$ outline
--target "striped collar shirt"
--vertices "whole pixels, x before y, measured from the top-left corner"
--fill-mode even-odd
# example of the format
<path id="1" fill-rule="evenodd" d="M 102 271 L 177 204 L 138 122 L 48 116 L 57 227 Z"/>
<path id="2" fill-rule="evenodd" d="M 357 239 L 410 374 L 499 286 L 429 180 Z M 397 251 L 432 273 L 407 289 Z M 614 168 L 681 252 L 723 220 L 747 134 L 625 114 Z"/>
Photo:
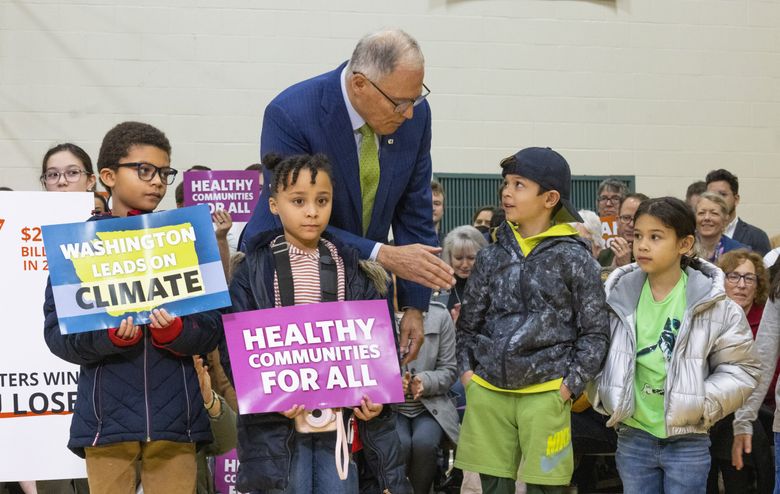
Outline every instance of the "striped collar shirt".
<path id="1" fill-rule="evenodd" d="M 317 303 L 321 302 L 320 271 L 320 254 L 318 249 L 308 252 L 296 247 L 288 242 L 290 261 L 294 287 L 294 299 L 295 305 Z M 336 262 L 338 279 L 338 301 L 345 301 L 345 273 L 343 260 L 338 254 L 336 247 L 330 241 L 322 240 Z M 282 306 L 277 274 L 274 272 L 274 289 L 275 307 Z"/>

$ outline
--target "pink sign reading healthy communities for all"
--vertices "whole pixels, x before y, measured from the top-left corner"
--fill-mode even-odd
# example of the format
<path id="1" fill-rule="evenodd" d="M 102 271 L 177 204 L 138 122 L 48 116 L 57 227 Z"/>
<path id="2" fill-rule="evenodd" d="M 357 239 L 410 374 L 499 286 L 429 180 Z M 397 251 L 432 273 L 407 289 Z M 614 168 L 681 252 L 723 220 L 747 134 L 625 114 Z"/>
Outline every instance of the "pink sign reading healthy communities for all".
<path id="1" fill-rule="evenodd" d="M 185 206 L 201 204 L 208 204 L 211 214 L 218 210 L 225 210 L 230 214 L 233 221 L 248 221 L 259 199 L 262 188 L 259 171 L 185 171 L 184 175 L 183 188 Z"/>
<path id="2" fill-rule="evenodd" d="M 391 403 L 404 401 L 399 365 L 387 303 L 384 299 L 368 301 L 334 302 L 285 307 L 224 315 L 223 320 L 240 414 L 286 411 L 294 405 L 303 405 L 308 409 L 356 406 L 365 394 L 377 403 Z"/>

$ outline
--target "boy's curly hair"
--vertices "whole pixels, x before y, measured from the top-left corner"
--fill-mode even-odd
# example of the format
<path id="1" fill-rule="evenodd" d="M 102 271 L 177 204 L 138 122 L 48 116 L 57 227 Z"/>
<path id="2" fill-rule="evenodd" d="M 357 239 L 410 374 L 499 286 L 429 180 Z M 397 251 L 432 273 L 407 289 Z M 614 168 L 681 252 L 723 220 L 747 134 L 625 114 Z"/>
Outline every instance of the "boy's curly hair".
<path id="1" fill-rule="evenodd" d="M 131 147 L 137 145 L 148 145 L 156 147 L 164 151 L 170 158 L 171 152 L 171 145 L 164 133 L 155 127 L 146 123 L 127 121 L 117 125 L 108 132 L 103 139 L 99 153 L 97 164 L 98 171 L 103 169 L 117 166 L 121 158 L 127 156 Z"/>

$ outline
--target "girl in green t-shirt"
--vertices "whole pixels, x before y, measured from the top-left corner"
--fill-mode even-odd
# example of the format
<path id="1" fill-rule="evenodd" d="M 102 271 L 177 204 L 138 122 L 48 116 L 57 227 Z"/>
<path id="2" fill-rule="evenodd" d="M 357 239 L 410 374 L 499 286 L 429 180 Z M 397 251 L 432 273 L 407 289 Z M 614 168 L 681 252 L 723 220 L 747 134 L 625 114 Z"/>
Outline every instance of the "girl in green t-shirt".
<path id="1" fill-rule="evenodd" d="M 609 278 L 606 285 L 612 338 L 604 369 L 592 394 L 595 409 L 611 416 L 606 425 L 618 427 L 617 465 L 626 493 L 705 493 L 710 462 L 708 429 L 717 421 L 736 410 L 756 385 L 759 365 L 753 351 L 752 334 L 741 308 L 725 296 L 722 271 L 704 260 L 687 257 L 694 245 L 695 218 L 689 207 L 679 199 L 664 197 L 644 201 L 636 211 L 633 250 L 636 263 L 617 269 Z"/>

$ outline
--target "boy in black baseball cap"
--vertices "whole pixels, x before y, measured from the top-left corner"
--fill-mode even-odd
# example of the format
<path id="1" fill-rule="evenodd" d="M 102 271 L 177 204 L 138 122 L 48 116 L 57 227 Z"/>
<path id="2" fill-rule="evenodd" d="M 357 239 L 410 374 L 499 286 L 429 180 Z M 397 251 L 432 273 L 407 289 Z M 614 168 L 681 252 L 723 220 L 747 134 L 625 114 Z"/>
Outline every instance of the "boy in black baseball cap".
<path id="1" fill-rule="evenodd" d="M 608 320 L 599 267 L 569 222 L 582 220 L 570 202 L 570 169 L 565 159 L 551 148 L 526 148 L 501 162 L 503 177 L 502 204 L 507 220 L 496 232 L 497 242 L 480 251 L 465 290 L 457 326 L 457 358 L 462 380 L 466 388 L 468 406 L 463 422 L 455 466 L 465 470 L 479 472 L 484 493 L 513 493 L 518 467 L 529 494 L 559 492 L 569 484 L 573 468 L 570 423 L 571 401 L 600 370 L 609 342 Z"/>
<path id="2" fill-rule="evenodd" d="M 571 174 L 569 166 L 565 159 L 558 153 L 550 148 L 531 147 L 522 150 L 514 155 L 504 159 L 501 163 L 502 171 L 506 184 L 508 180 L 519 180 L 523 182 L 535 182 L 539 188 L 537 196 L 550 193 L 545 199 L 545 203 L 552 205 L 552 219 L 554 223 L 583 222 L 576 209 L 570 202 Z M 521 218 L 511 219 L 507 212 L 507 220 L 519 223 Z M 506 188 L 502 192 L 502 202 L 507 203 L 504 199 Z"/>

